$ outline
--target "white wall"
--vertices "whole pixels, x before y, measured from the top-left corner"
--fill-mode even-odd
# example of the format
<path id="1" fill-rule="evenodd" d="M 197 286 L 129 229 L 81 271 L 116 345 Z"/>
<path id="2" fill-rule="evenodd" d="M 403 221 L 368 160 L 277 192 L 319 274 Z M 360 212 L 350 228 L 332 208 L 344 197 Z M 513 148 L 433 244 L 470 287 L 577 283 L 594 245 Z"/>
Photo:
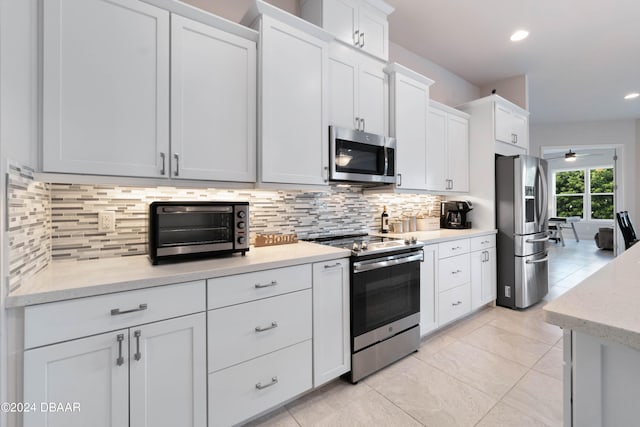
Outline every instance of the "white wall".
<path id="1" fill-rule="evenodd" d="M 480 97 L 480 88 L 472 84 L 439 65 L 410 51 L 395 43 L 389 42 L 389 61 L 399 63 L 435 81 L 435 82 L 430 88 L 430 97 L 434 100 L 453 107 L 462 104 Z"/>
<path id="2" fill-rule="evenodd" d="M 600 148 L 610 146 L 617 147 L 618 158 L 616 174 L 616 178 L 621 190 L 618 195 L 619 199 L 618 210 L 628 210 L 633 224 L 640 224 L 640 188 L 637 184 L 640 175 L 637 171 L 640 164 L 640 154 L 638 154 L 638 125 L 635 120 L 612 120 L 608 121 L 581 122 L 550 124 L 532 124 L 530 128 L 530 151 L 532 155 L 541 155 L 543 147 L 562 147 L 567 149 L 573 147 L 587 146 Z"/>
<path id="3" fill-rule="evenodd" d="M 497 94 L 506 99 L 514 103 L 527 111 L 529 110 L 528 93 L 528 79 L 526 75 L 519 75 L 504 79 L 480 87 L 481 97 L 487 96 L 491 94 L 493 89 L 495 89 Z"/>

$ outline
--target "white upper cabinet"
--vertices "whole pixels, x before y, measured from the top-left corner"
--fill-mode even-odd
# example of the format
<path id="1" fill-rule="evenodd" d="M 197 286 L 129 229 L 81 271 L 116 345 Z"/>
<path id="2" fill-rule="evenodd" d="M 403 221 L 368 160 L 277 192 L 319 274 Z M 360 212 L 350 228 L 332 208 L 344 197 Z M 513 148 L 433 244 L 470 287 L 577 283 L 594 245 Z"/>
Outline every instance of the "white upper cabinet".
<path id="1" fill-rule="evenodd" d="M 176 5 L 173 9 L 182 10 L 188 15 L 197 17 L 201 22 L 134 0 L 54 0 L 44 2 L 43 170 L 47 172 L 228 181 L 256 182 L 256 32 L 213 16 Z"/>
<path id="2" fill-rule="evenodd" d="M 398 64 L 391 64 L 387 69 L 390 73 L 390 91 L 391 95 L 390 106 L 390 134 L 397 139 L 396 157 L 397 175 L 397 188 L 417 190 L 426 190 L 427 145 L 428 127 L 427 114 L 429 103 L 429 87 L 433 81 L 410 70 Z"/>
<path id="3" fill-rule="evenodd" d="M 301 14 L 303 18 L 323 28 L 334 35 L 341 42 L 384 60 L 388 60 L 388 16 L 395 9 L 381 0 L 302 0 L 301 5 Z"/>
<path id="4" fill-rule="evenodd" d="M 184 17 L 172 15 L 171 60 L 171 127 L 172 175 L 180 178 L 213 180 L 254 182 L 256 178 L 256 43 Z"/>
<path id="5" fill-rule="evenodd" d="M 388 127 L 388 77 L 384 70 L 384 63 L 354 51 L 340 44 L 333 43 L 330 48 L 329 71 L 329 122 L 333 125 L 361 130 L 371 133 L 386 135 Z"/>
<path id="6" fill-rule="evenodd" d="M 528 113 L 510 102 L 501 102 L 504 100 L 496 100 L 495 105 L 495 139 L 497 141 L 513 145 L 515 147 L 523 149 L 527 152 L 529 147 L 528 122 Z"/>
<path id="7" fill-rule="evenodd" d="M 429 132 L 427 142 L 427 189 L 432 191 L 445 192 L 469 192 L 469 115 L 431 100 L 428 117 Z"/>
<path id="8" fill-rule="evenodd" d="M 266 183 L 317 185 L 328 185 L 328 116 L 329 42 L 333 37 L 321 29 L 262 1 L 257 1 L 241 21 L 259 29 L 261 37 L 259 57 L 260 85 L 258 100 L 259 120 L 259 181 Z"/>
<path id="9" fill-rule="evenodd" d="M 43 49 L 43 170 L 49 172 L 62 172 L 152 177 L 160 175 L 162 163 L 159 153 L 167 153 L 169 148 L 169 12 L 136 0 L 49 0 L 43 3 Z"/>

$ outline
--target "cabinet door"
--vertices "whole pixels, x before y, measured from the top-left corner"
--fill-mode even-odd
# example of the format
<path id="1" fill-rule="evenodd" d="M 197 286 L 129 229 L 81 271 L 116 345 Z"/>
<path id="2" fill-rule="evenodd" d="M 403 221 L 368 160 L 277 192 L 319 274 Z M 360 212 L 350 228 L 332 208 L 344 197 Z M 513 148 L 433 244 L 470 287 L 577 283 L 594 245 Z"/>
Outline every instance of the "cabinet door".
<path id="1" fill-rule="evenodd" d="M 494 247 L 486 250 L 486 260 L 483 266 L 482 293 L 482 300 L 484 304 L 496 300 L 497 290 L 497 257 L 496 248 Z"/>
<path id="2" fill-rule="evenodd" d="M 416 189 L 426 189 L 425 165 L 428 159 L 427 148 L 427 132 L 428 88 L 412 79 L 396 73 L 394 83 L 394 134 L 397 140 L 397 171 L 400 176 L 398 183 L 399 188 Z"/>
<path id="3" fill-rule="evenodd" d="M 496 299 L 497 288 L 496 248 L 490 248 L 488 249 L 471 253 L 471 291 L 472 309 L 475 309 Z"/>
<path id="4" fill-rule="evenodd" d="M 384 60 L 388 60 L 388 23 L 387 16 L 383 13 L 365 3 L 361 3 L 358 15 L 359 46 L 365 51 Z"/>
<path id="5" fill-rule="evenodd" d="M 313 371 L 314 387 L 321 385 L 349 371 L 351 364 L 350 344 L 349 271 L 349 261 L 345 259 L 313 264 Z"/>
<path id="6" fill-rule="evenodd" d="M 484 268 L 486 253 L 486 251 L 476 251 L 471 253 L 471 308 L 475 309 L 481 306 L 483 299 L 482 295 L 483 291 Z"/>
<path id="7" fill-rule="evenodd" d="M 256 168 L 256 43 L 189 19 L 173 14 L 172 19 L 171 52 L 171 129 L 172 173 L 176 178 L 255 182 Z"/>
<path id="8" fill-rule="evenodd" d="M 512 120 L 512 113 L 510 109 L 504 106 L 495 103 L 495 136 L 496 140 L 501 141 L 507 143 L 512 143 L 512 135 L 513 131 Z"/>
<path id="9" fill-rule="evenodd" d="M 104 427 L 125 426 L 129 424 L 128 367 L 128 330 L 121 330 L 24 351 L 24 402 L 32 402 L 37 405 L 36 410 L 24 413 L 23 426 L 28 427 L 83 427 L 87 426 Z M 65 403 L 78 404 L 80 410 L 55 412 L 41 410 L 41 402 Z M 118 364 L 118 360 L 121 355 L 122 364 Z"/>
<path id="10" fill-rule="evenodd" d="M 447 189 L 446 175 L 447 163 L 446 159 L 447 133 L 447 113 L 441 110 L 433 108 L 428 108 L 428 134 L 426 148 L 426 186 L 428 190 L 439 191 L 443 191 Z"/>
<path id="11" fill-rule="evenodd" d="M 160 153 L 168 154 L 169 142 L 169 12 L 136 0 L 50 0 L 43 3 L 44 28 L 43 87 L 43 170 L 50 172 L 59 172 L 152 177 L 160 176 L 162 165 Z"/>
<path id="12" fill-rule="evenodd" d="M 328 181 L 328 69 L 328 44 L 299 30 L 263 15 L 261 19 L 262 67 L 261 127 L 260 158 L 262 182 L 325 185 Z"/>
<path id="13" fill-rule="evenodd" d="M 338 39 L 350 45 L 355 45 L 357 36 L 354 33 L 357 27 L 358 13 L 358 0 L 324 0 L 324 15 L 323 26 L 325 30 L 333 34 Z M 310 0 L 314 2 L 319 0 Z"/>
<path id="14" fill-rule="evenodd" d="M 424 246 L 424 261 L 421 265 L 420 288 L 420 332 L 422 336 L 438 327 L 437 299 L 437 291 L 436 282 L 438 275 L 438 250 L 437 245 Z"/>
<path id="15" fill-rule="evenodd" d="M 358 124 L 355 119 L 357 112 L 357 102 L 358 66 L 352 53 L 349 49 L 341 45 L 334 45 L 331 49 L 331 57 L 329 60 L 329 80 L 330 84 L 329 93 L 329 123 L 341 127 L 358 129 Z"/>
<path id="16" fill-rule="evenodd" d="M 514 112 L 512 116 L 513 132 L 515 135 L 515 143 L 528 151 L 529 146 L 528 135 L 529 137 L 528 120 L 528 116 L 520 114 Z"/>
<path id="17" fill-rule="evenodd" d="M 358 76 L 358 116 L 363 120 L 361 128 L 367 132 L 382 135 L 387 135 L 388 108 L 388 82 L 386 73 L 383 70 L 383 64 L 367 58 L 361 57 Z"/>
<path id="18" fill-rule="evenodd" d="M 130 427 L 184 426 L 189 427 L 206 427 L 207 392 L 206 379 L 206 322 L 204 313 L 192 315 L 130 328 L 129 360 L 130 370 Z"/>
<path id="19" fill-rule="evenodd" d="M 448 171 L 447 175 L 450 180 L 450 191 L 469 192 L 469 124 L 468 119 L 455 116 L 448 113 L 447 128 L 447 167 Z"/>

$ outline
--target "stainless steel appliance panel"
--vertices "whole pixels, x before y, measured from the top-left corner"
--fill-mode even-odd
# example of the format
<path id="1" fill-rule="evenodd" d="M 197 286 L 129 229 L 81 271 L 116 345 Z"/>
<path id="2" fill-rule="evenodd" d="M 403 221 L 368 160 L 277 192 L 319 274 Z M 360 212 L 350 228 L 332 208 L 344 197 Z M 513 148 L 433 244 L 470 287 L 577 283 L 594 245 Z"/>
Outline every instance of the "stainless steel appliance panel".
<path id="1" fill-rule="evenodd" d="M 547 252 L 543 252 L 537 254 L 524 257 L 514 257 L 515 269 L 515 282 L 520 285 L 515 287 L 515 306 L 518 308 L 526 308 L 540 301 L 548 292 L 548 256 Z"/>
<path id="2" fill-rule="evenodd" d="M 404 357 L 418 349 L 420 341 L 419 325 L 414 327 L 376 345 L 368 348 L 357 353 L 352 354 L 352 362 L 351 381 L 354 383 L 384 367 Z"/>
<path id="3" fill-rule="evenodd" d="M 537 302 L 545 296 L 548 290 L 548 268 L 542 259 L 546 257 L 548 216 L 547 164 L 545 160 L 525 155 L 497 156 L 496 161 L 496 208 L 498 276 L 497 305 L 513 308 L 525 308 Z"/>
<path id="4" fill-rule="evenodd" d="M 547 201 L 548 203 L 546 176 L 547 165 L 545 160 L 530 156 L 521 155 L 513 157 L 513 200 L 514 234 L 531 234 L 543 232 L 547 229 L 548 214 Z M 503 176 L 502 179 L 509 179 Z"/>
<path id="5" fill-rule="evenodd" d="M 368 346 L 385 340 L 396 334 L 400 331 L 407 329 L 419 323 L 420 319 L 420 313 L 415 313 L 407 317 L 396 321 L 395 321 L 353 338 L 353 344 L 352 342 L 353 351 L 356 352 Z"/>
<path id="6" fill-rule="evenodd" d="M 396 183 L 395 175 L 396 163 L 395 155 L 396 143 L 395 138 L 378 135 L 352 129 L 330 126 L 329 132 L 330 140 L 330 166 L 329 175 L 331 180 L 338 181 L 373 183 Z"/>

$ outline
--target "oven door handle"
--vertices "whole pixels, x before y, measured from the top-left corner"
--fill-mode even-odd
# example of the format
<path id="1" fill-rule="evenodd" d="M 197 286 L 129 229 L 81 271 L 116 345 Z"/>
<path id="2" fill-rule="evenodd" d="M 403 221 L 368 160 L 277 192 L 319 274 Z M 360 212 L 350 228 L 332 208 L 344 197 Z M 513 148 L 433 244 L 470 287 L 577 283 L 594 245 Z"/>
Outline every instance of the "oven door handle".
<path id="1" fill-rule="evenodd" d="M 418 261 L 424 261 L 424 255 L 423 251 L 406 254 L 398 255 L 357 262 L 353 262 L 353 272 L 357 273 L 393 266 Z"/>

